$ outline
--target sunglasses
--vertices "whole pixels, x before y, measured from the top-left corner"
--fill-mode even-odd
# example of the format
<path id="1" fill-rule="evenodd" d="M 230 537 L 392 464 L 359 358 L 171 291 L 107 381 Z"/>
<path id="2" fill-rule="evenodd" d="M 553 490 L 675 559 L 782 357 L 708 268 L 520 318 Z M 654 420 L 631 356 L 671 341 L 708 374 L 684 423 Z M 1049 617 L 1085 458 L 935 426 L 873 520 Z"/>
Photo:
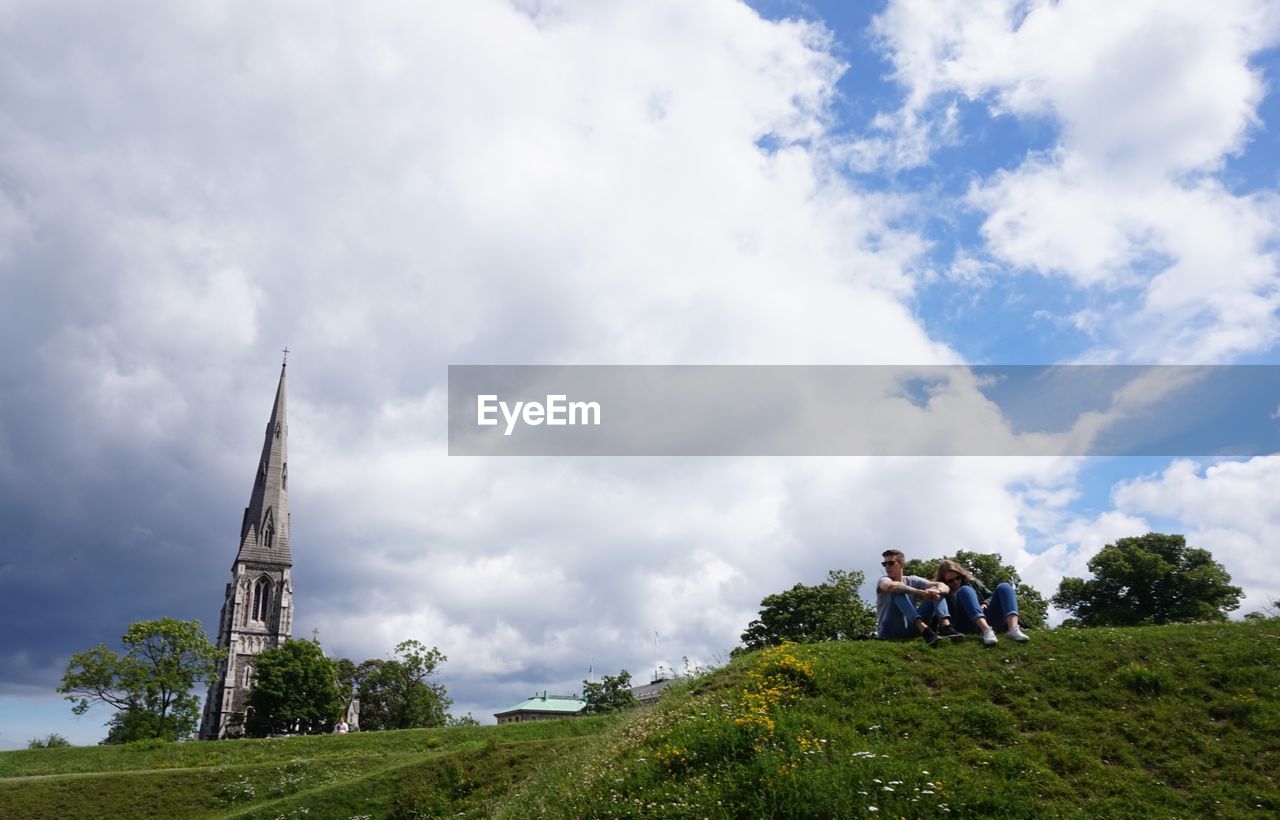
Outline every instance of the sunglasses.
<path id="1" fill-rule="evenodd" d="M 954 575 L 949 577 L 945 577 L 942 579 L 944 583 L 951 584 L 960 582 L 962 580 L 962 576 Z"/>
<path id="2" fill-rule="evenodd" d="M 894 559 L 896 560 L 890 560 L 882 561 L 882 566 L 888 566 L 902 563 L 901 561 Z"/>

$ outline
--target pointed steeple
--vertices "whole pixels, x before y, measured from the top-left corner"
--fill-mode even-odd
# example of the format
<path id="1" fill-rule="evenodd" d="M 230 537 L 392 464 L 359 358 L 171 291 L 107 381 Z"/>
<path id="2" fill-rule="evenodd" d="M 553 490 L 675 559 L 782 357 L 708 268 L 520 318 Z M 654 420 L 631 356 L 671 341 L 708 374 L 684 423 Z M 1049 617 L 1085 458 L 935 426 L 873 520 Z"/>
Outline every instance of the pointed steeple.
<path id="1" fill-rule="evenodd" d="M 286 397 L 286 376 L 287 364 L 283 364 L 273 406 L 267 425 L 250 501 L 245 509 L 236 563 L 247 562 L 292 565 L 289 544 L 289 532 Z"/>
<path id="2" fill-rule="evenodd" d="M 219 619 L 218 648 L 226 653 L 219 663 L 205 703 L 199 736 L 204 740 L 241 735 L 247 713 L 247 695 L 253 684 L 255 655 L 280 645 L 292 634 L 293 617 L 288 489 L 286 399 L 285 369 L 283 365 L 256 472 L 250 501 L 244 512 L 238 552 L 231 573 Z"/>

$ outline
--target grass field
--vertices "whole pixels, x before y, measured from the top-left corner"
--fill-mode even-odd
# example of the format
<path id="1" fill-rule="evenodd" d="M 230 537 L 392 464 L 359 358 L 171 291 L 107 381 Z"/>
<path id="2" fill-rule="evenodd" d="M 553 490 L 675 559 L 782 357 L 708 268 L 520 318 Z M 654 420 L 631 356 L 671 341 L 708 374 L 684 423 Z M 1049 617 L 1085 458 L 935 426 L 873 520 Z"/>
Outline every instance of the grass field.
<path id="1" fill-rule="evenodd" d="M 1280 622 L 1036 632 L 1030 644 L 983 648 L 975 641 L 929 650 L 920 643 L 859 642 L 774 648 L 738 659 L 727 668 L 667 692 L 659 706 L 615 717 L 512 725 L 261 740 L 36 750 L 0 754 L 0 815 L 18 817 L 611 817 L 1234 817 L 1280 815 Z"/>

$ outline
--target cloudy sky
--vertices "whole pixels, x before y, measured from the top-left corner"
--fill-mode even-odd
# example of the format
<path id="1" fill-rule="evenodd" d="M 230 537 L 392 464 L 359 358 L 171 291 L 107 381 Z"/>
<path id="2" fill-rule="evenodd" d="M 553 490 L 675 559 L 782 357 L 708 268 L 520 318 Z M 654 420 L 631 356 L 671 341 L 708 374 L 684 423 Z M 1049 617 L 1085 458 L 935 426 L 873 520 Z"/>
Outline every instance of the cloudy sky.
<path id="1" fill-rule="evenodd" d="M 1153 530 L 1179 532 L 1212 551 L 1249 595 L 1238 615 L 1277 597 L 1270 565 L 1280 543 L 1280 458 L 484 458 L 447 456 L 447 364 L 1280 364 L 1280 11 L 1273 2 L 1066 1 L 869 3 L 703 0 L 188 3 L 4 0 L 0 9 L 0 532 L 0 749 L 55 730 L 83 744 L 102 738 L 106 710 L 76 720 L 54 691 L 71 653 L 117 639 L 131 621 L 169 615 L 215 627 L 284 347 L 288 345 L 296 635 L 318 635 L 328 653 L 361 661 L 415 637 L 449 656 L 441 676 L 461 711 L 486 719 L 537 690 L 576 691 L 586 674 L 724 660 L 764 595 L 843 567 L 873 574 L 885 546 L 933 557 L 961 548 L 1000 552 L 1046 595 L 1108 541 Z"/>

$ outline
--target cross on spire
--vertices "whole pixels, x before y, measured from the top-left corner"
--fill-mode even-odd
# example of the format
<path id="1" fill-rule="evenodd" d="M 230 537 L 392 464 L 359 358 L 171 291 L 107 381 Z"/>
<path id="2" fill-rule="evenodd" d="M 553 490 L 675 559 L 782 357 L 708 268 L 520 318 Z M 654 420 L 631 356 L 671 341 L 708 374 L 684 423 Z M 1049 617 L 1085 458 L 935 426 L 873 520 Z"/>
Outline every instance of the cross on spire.
<path id="1" fill-rule="evenodd" d="M 283 357 L 282 366 L 287 366 L 287 356 L 290 351 L 287 346 L 282 349 Z"/>

